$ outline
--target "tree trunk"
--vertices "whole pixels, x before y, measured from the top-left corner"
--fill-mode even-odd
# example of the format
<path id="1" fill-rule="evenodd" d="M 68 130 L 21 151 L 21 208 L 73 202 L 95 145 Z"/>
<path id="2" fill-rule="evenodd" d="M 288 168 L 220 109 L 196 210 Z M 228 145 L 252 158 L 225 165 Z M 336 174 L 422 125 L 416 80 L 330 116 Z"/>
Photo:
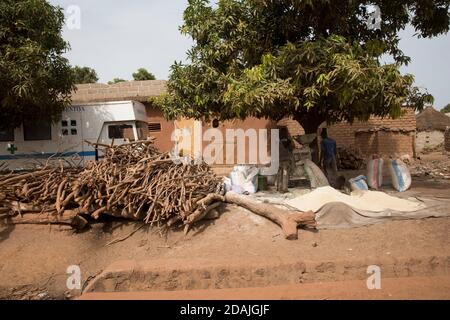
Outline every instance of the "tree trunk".
<path id="1" fill-rule="evenodd" d="M 325 116 L 317 113 L 310 112 L 308 113 L 303 113 L 295 115 L 294 118 L 303 128 L 306 134 L 318 134 L 318 129 L 322 123 L 324 123 L 326 119 Z M 311 150 L 311 157 L 313 162 L 320 167 L 321 166 L 320 159 L 320 153 L 319 140 L 317 137 L 309 146 Z"/>
<path id="2" fill-rule="evenodd" d="M 65 225 L 69 225 L 78 230 L 85 228 L 88 223 L 84 218 L 80 216 L 78 211 L 74 210 L 65 210 L 62 214 L 50 213 L 45 213 L 41 214 L 31 213 L 23 214 L 22 216 L 8 217 L 6 222 L 9 224 L 41 224 L 48 225 L 46 224 Z"/>
<path id="3" fill-rule="evenodd" d="M 226 203 L 232 203 L 247 209 L 256 214 L 264 217 L 278 224 L 282 229 L 286 239 L 290 240 L 294 240 L 298 239 L 298 226 L 305 226 L 311 228 L 315 228 L 316 226 L 315 216 L 314 212 L 305 212 L 295 211 L 291 214 L 286 210 L 281 209 L 273 205 L 264 203 L 260 203 L 247 196 L 239 195 L 233 192 L 228 192 L 225 197 Z"/>
<path id="4" fill-rule="evenodd" d="M 318 129 L 322 123 L 326 121 L 326 120 L 325 116 L 315 113 L 310 112 L 308 113 L 303 113 L 295 115 L 294 118 L 303 128 L 304 129 L 306 134 L 313 134 L 317 133 Z"/>

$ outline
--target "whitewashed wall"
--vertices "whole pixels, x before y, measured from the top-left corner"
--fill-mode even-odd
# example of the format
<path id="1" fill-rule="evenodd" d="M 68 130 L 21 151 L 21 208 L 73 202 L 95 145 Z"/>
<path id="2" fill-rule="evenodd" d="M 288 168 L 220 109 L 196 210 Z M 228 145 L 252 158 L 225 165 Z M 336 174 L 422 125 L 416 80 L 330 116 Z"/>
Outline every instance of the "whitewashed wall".
<path id="1" fill-rule="evenodd" d="M 444 132 L 435 130 L 436 131 L 427 131 L 419 132 L 417 133 L 416 144 L 416 152 L 421 153 L 424 149 L 429 148 L 433 148 L 444 142 Z"/>

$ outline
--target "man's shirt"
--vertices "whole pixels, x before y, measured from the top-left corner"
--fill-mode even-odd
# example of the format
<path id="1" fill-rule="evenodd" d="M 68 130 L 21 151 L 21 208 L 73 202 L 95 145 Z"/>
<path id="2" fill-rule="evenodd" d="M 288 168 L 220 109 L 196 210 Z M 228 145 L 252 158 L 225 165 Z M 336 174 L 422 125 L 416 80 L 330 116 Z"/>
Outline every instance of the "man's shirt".
<path id="1" fill-rule="evenodd" d="M 332 159 L 336 154 L 336 141 L 330 138 L 325 138 L 327 139 L 323 139 L 321 143 L 321 149 L 324 155 L 324 159 L 327 160 Z"/>

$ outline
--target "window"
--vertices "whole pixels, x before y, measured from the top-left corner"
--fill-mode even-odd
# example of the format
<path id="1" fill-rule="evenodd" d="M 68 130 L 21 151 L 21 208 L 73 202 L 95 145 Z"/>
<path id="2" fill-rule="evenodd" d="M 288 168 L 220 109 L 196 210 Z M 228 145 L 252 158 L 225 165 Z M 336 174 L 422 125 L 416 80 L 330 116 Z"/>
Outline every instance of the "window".
<path id="1" fill-rule="evenodd" d="M 132 129 L 132 126 L 130 125 L 109 125 L 108 128 L 108 135 L 109 139 L 123 139 L 124 137 L 124 133 L 125 129 Z"/>
<path id="2" fill-rule="evenodd" d="M 218 128 L 220 124 L 219 120 L 218 119 L 214 119 L 212 122 L 212 127 L 214 128 Z"/>
<path id="3" fill-rule="evenodd" d="M 148 127 L 148 131 L 151 132 L 161 132 L 161 123 L 149 123 Z"/>
<path id="4" fill-rule="evenodd" d="M 0 132 L 0 141 L 5 142 L 14 141 L 14 129 L 1 129 Z"/>
<path id="5" fill-rule="evenodd" d="M 78 133 L 78 131 L 76 127 L 77 126 L 77 122 L 76 120 L 72 120 L 68 119 L 66 120 L 62 120 L 61 124 L 63 129 L 62 130 L 62 135 L 64 136 L 68 136 L 70 131 L 71 136 L 72 135 L 77 135 Z M 69 126 L 70 123 L 70 128 Z"/>
<path id="6" fill-rule="evenodd" d="M 51 125 L 50 121 L 46 122 L 35 122 L 27 121 L 23 123 L 24 139 L 26 141 L 49 140 L 51 140 Z"/>
<path id="7" fill-rule="evenodd" d="M 114 139 L 123 138 L 123 135 L 119 125 L 112 125 L 108 126 L 108 135 L 109 139 Z"/>

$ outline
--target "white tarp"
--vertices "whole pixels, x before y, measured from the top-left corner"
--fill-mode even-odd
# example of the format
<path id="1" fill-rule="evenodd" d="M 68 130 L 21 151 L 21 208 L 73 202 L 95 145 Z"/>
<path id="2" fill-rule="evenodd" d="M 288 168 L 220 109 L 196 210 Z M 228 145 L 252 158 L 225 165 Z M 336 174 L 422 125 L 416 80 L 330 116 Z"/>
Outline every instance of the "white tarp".
<path id="1" fill-rule="evenodd" d="M 330 203 L 343 203 L 356 210 L 360 210 L 377 213 L 388 211 L 411 212 L 417 211 L 425 208 L 424 204 L 416 200 L 407 200 L 391 196 L 383 192 L 373 191 L 363 191 L 353 192 L 352 195 L 346 195 L 331 187 L 321 187 L 308 194 L 297 197 L 286 202 L 288 205 L 302 211 L 309 211 L 318 212 L 321 208 Z"/>
<path id="2" fill-rule="evenodd" d="M 409 212 L 404 212 L 391 210 L 387 210 L 382 212 L 374 212 L 354 209 L 343 203 L 330 203 L 321 208 L 316 214 L 317 228 L 320 229 L 334 229 L 351 228 L 364 226 L 386 222 L 392 220 L 412 220 L 428 218 L 450 217 L 450 201 L 442 199 L 425 199 L 417 198 L 425 204 L 425 208 L 417 211 Z"/>

